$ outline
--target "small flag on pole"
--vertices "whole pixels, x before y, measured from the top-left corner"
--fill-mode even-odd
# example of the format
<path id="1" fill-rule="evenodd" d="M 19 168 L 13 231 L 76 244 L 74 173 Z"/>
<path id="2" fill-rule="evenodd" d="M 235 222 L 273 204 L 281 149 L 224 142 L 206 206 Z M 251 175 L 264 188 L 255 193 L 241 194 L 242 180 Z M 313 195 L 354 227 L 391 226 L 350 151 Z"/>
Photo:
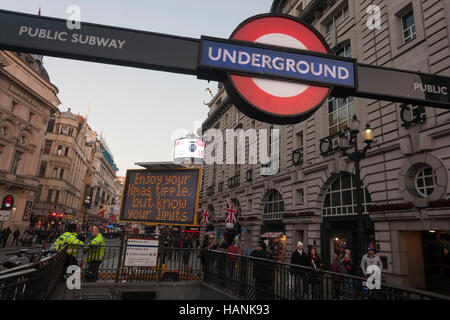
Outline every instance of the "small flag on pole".
<path id="1" fill-rule="evenodd" d="M 209 219 L 210 215 L 206 209 L 203 209 L 202 216 L 201 224 L 204 225 L 210 224 L 209 223 Z"/>
<path id="2" fill-rule="evenodd" d="M 236 223 L 236 219 L 235 215 L 237 212 L 229 199 L 227 199 L 227 209 L 226 211 L 227 213 L 225 222 L 228 223 L 234 224 Z"/>

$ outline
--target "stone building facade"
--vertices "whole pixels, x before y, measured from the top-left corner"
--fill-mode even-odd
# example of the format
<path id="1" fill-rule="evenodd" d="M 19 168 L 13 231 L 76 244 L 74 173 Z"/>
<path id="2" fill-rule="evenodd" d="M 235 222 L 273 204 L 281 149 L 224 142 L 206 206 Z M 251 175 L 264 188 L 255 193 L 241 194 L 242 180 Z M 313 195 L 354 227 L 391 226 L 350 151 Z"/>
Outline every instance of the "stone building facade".
<path id="1" fill-rule="evenodd" d="M 10 213 L 10 219 L 1 223 L 3 228 L 10 227 L 13 232 L 18 228 L 21 232 L 28 227 L 32 209 L 35 204 L 35 199 L 40 191 L 38 173 L 40 162 L 40 155 L 45 143 L 45 133 L 50 116 L 57 111 L 60 102 L 57 96 L 59 90 L 50 81 L 49 77 L 43 66 L 41 57 L 33 55 L 4 51 L 0 51 L 0 198 L 3 199 L 7 195 L 12 195 L 14 199 L 14 206 Z"/>
<path id="2" fill-rule="evenodd" d="M 116 180 L 116 176 L 117 168 L 113 159 L 112 154 L 107 145 L 105 140 L 94 131 L 92 129 L 88 135 L 87 147 L 92 148 L 91 160 L 87 178 L 86 177 L 85 195 L 90 197 L 90 201 L 85 209 L 86 211 L 86 222 L 91 223 L 104 223 L 111 214 L 115 214 L 118 199 L 117 195 Z"/>
<path id="3" fill-rule="evenodd" d="M 340 98 L 330 97 L 310 118 L 297 124 L 280 126 L 259 122 L 246 117 L 234 107 L 222 87 L 211 102 L 208 117 L 203 124 L 203 133 L 212 127 L 223 132 L 227 129 L 279 129 L 279 140 L 275 134 L 269 137 L 266 149 L 279 151 L 271 160 L 270 166 L 279 167 L 275 175 L 267 175 L 267 165 L 249 164 L 249 146 L 259 142 L 245 140 L 246 164 L 204 164 L 201 205 L 214 215 L 213 225 L 205 229 L 217 236 L 222 235 L 229 239 L 239 232 L 242 248 L 252 248 L 261 237 L 273 237 L 275 246 L 284 245 L 281 259 L 288 262 L 297 242 L 302 241 L 307 246 L 317 248 L 327 267 L 333 253 L 344 247 L 353 248 L 357 241 L 357 228 L 354 165 L 336 149 L 337 133 L 347 127 L 353 116 L 357 116 L 363 126 L 369 122 L 375 134 L 375 141 L 361 163 L 361 176 L 364 192 L 364 209 L 365 245 L 374 245 L 383 262 L 383 276 L 387 281 L 417 288 L 446 292 L 450 286 L 450 270 L 448 254 L 450 247 L 450 204 L 449 197 L 450 139 L 450 114 L 447 110 L 352 97 Z M 449 44 L 450 4 L 443 0 L 357 1 L 275 0 L 271 11 L 296 16 L 314 27 L 323 35 L 334 54 L 357 59 L 358 63 L 450 76 L 450 49 Z M 226 199 L 231 199 L 240 212 L 238 230 L 228 230 L 225 226 Z M 379 27 L 369 27 L 368 19 L 379 23 Z M 379 20 L 372 20 L 378 8 Z"/>
<path id="4" fill-rule="evenodd" d="M 38 175 L 40 182 L 40 194 L 33 210 L 34 216 L 45 224 L 53 222 L 53 226 L 64 221 L 78 220 L 81 214 L 83 201 L 84 183 L 89 163 L 89 150 L 85 150 L 87 125 L 85 119 L 81 116 L 73 114 L 70 108 L 65 112 L 59 112 L 54 115 L 48 124 Z M 54 221 L 49 221 L 49 214 L 57 212 L 58 218 Z M 63 214 L 62 219 L 58 219 L 61 214 Z"/>

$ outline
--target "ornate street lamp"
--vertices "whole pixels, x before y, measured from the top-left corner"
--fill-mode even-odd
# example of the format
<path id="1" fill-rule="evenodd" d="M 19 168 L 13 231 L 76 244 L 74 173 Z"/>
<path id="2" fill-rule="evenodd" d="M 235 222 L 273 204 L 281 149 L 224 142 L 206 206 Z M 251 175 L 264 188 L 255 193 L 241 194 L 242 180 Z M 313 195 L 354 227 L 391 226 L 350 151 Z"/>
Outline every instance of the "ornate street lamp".
<path id="1" fill-rule="evenodd" d="M 87 212 L 88 205 L 89 207 L 91 203 L 91 201 L 90 196 L 87 196 L 84 201 L 84 205 L 85 209 L 82 225 L 82 231 L 84 228 L 85 224 L 85 220 Z"/>
<path id="2" fill-rule="evenodd" d="M 348 138 L 344 132 L 339 132 L 338 148 L 342 151 L 343 155 L 349 157 L 347 158 L 355 163 L 355 174 L 356 178 L 355 185 L 356 193 L 355 195 L 356 199 L 358 222 L 358 254 L 364 254 L 364 241 L 363 218 L 363 198 L 360 173 L 360 161 L 365 157 L 367 150 L 371 148 L 371 145 L 374 141 L 374 134 L 369 124 L 367 124 L 362 134 L 363 140 L 366 145 L 362 149 L 358 149 L 358 135 L 360 131 L 360 122 L 354 114 L 349 128 L 345 128 L 345 132 L 348 132 L 349 136 Z M 348 152 L 346 151 L 352 147 L 354 148 L 353 152 Z"/>

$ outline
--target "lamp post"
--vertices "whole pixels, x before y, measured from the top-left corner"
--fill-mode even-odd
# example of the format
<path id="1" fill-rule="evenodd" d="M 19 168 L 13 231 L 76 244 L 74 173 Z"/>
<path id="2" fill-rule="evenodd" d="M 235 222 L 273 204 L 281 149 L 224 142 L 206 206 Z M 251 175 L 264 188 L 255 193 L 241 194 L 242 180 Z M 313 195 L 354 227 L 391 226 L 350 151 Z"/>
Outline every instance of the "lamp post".
<path id="1" fill-rule="evenodd" d="M 84 201 L 84 205 L 85 209 L 84 214 L 82 225 L 82 231 L 84 228 L 85 224 L 85 220 L 87 212 L 87 209 L 91 202 L 90 196 L 87 196 Z"/>
<path id="2" fill-rule="evenodd" d="M 355 183 L 356 195 L 355 193 L 358 225 L 357 233 L 358 235 L 358 254 L 363 254 L 364 242 L 363 212 L 363 198 L 360 173 L 360 162 L 365 156 L 368 149 L 370 149 L 374 139 L 374 132 L 367 123 L 362 135 L 366 145 L 362 149 L 358 149 L 358 135 L 360 131 L 360 122 L 355 115 L 354 115 L 350 124 L 350 128 L 346 128 L 345 131 L 349 133 L 348 139 L 344 132 L 339 132 L 338 148 L 342 151 L 343 155 L 349 157 L 347 158 L 355 163 L 355 173 L 356 179 Z M 353 152 L 346 152 L 350 147 L 354 148 Z"/>

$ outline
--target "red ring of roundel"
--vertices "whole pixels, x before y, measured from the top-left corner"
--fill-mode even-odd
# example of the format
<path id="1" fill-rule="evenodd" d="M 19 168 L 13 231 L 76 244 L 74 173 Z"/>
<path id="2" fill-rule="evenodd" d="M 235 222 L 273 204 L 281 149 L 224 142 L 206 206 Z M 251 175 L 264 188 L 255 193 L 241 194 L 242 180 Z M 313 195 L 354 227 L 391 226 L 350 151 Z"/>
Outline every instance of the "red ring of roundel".
<path id="1" fill-rule="evenodd" d="M 230 74 L 230 77 L 240 95 L 253 105 L 266 112 L 286 116 L 290 116 L 300 114 L 306 112 L 320 104 L 329 91 L 329 87 L 312 86 L 311 84 L 308 89 L 295 96 L 289 97 L 280 97 L 274 96 L 264 91 L 258 87 L 250 76 L 245 76 Z M 277 17 L 262 17 L 251 21 L 241 27 L 233 34 L 232 39 L 248 41 L 253 42 L 260 37 L 266 34 L 273 33 L 279 33 L 286 34 L 295 38 L 302 42 L 308 50 L 324 53 L 328 53 L 327 49 L 318 36 L 308 28 L 300 23 L 289 18 Z"/>

